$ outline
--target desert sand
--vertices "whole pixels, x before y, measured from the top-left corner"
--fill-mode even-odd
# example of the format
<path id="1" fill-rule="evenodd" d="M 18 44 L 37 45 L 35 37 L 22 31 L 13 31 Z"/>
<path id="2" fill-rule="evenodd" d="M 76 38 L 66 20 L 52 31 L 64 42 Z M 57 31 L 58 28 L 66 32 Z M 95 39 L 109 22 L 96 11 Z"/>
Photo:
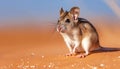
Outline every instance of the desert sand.
<path id="1" fill-rule="evenodd" d="M 120 51 L 106 51 L 94 52 L 86 57 L 84 58 L 78 58 L 74 56 L 65 56 L 65 54 L 69 52 L 68 49 L 65 44 L 62 37 L 60 36 L 58 32 L 53 31 L 49 29 L 35 28 L 24 27 L 20 28 L 14 27 L 6 28 L 0 29 L 0 69 L 119 69 L 120 65 Z M 115 26 L 114 30 L 112 30 L 113 28 L 107 26 L 99 25 L 95 25 L 98 31 L 100 38 L 100 43 L 103 47 L 114 48 L 120 48 L 120 31 L 117 29 L 120 29 L 119 27 Z"/>

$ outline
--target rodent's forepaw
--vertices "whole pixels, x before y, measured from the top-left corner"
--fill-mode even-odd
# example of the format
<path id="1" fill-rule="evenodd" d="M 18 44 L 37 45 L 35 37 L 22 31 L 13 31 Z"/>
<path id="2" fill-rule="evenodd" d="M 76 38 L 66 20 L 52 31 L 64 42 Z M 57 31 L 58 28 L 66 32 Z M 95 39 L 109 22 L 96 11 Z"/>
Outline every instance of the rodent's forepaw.
<path id="1" fill-rule="evenodd" d="M 72 54 L 71 53 L 67 53 L 66 56 L 72 56 Z"/>

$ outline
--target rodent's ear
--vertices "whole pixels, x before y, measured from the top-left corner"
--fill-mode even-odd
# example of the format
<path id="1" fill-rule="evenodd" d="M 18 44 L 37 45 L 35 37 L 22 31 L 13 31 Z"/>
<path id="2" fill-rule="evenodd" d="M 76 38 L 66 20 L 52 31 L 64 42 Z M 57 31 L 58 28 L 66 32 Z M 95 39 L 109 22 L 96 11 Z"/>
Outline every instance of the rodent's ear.
<path id="1" fill-rule="evenodd" d="M 64 13 L 64 11 L 62 7 L 60 10 L 60 15 L 61 17 Z"/>
<path id="2" fill-rule="evenodd" d="M 79 7 L 72 7 L 70 10 L 70 14 L 71 13 L 73 18 L 75 19 L 73 20 L 77 20 L 79 16 L 80 12 L 80 11 Z"/>

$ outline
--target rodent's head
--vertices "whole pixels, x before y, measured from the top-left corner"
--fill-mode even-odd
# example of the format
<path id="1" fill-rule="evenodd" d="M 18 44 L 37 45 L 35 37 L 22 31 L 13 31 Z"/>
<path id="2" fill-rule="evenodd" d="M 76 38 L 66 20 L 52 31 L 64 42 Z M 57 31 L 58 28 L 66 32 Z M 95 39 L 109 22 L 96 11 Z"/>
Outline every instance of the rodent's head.
<path id="1" fill-rule="evenodd" d="M 74 7 L 69 10 L 71 11 L 64 11 L 62 7 L 60 10 L 60 15 L 57 25 L 57 31 L 62 33 L 66 33 L 64 32 L 70 31 L 74 26 L 76 22 L 77 24 L 79 13 L 80 9 L 79 11 L 79 7 Z"/>

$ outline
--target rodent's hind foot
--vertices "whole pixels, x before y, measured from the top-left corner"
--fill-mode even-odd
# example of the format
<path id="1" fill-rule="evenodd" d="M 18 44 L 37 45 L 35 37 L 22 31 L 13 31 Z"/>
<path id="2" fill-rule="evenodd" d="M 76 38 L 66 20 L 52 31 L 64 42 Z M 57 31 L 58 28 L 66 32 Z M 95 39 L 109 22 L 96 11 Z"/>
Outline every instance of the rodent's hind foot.
<path id="1" fill-rule="evenodd" d="M 84 58 L 88 55 L 84 54 L 80 54 L 75 57 L 82 58 Z"/>

